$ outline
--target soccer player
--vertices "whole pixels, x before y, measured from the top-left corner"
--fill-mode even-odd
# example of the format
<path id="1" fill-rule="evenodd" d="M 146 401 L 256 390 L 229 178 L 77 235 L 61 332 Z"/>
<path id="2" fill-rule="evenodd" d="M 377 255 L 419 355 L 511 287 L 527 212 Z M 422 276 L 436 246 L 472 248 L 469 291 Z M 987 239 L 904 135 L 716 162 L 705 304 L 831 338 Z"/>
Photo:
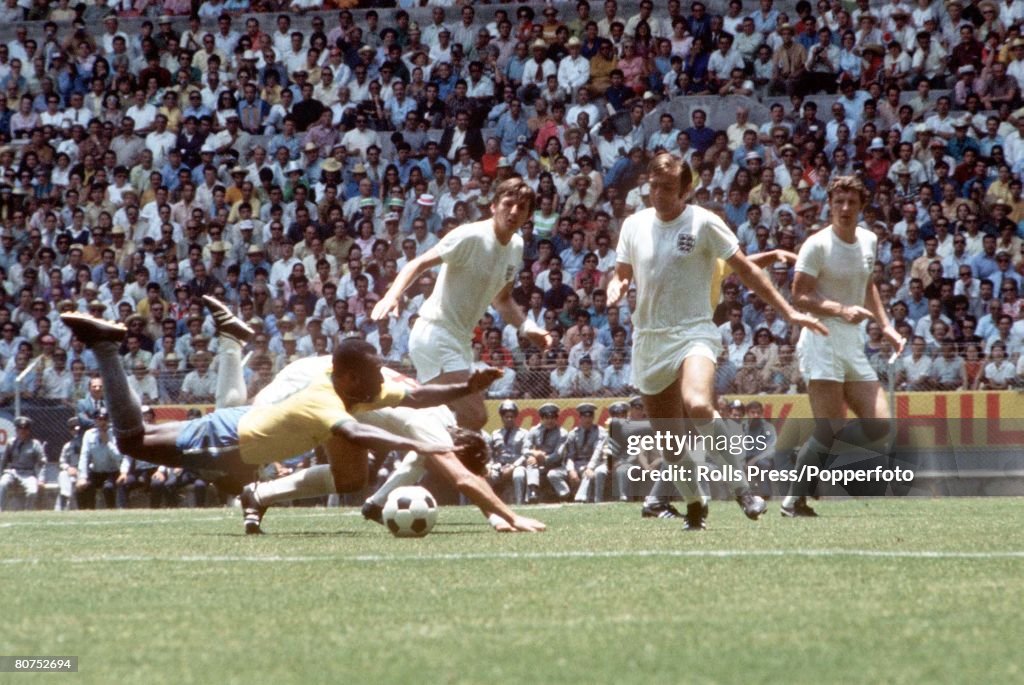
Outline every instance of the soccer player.
<path id="1" fill-rule="evenodd" d="M 106 398 L 119 447 L 123 453 L 168 466 L 216 472 L 218 485 L 230 494 L 239 494 L 257 466 L 308 452 L 334 436 L 348 441 L 352 449 L 344 451 L 349 459 L 332 459 L 331 473 L 340 490 L 365 481 L 365 465 L 360 474 L 358 455 L 366 450 L 413 450 L 428 456 L 452 452 L 452 444 L 436 444 L 403 438 L 355 420 L 351 413 L 391 406 L 424 407 L 440 405 L 486 389 L 498 374 L 489 369 L 473 373 L 464 383 L 411 389 L 383 379 L 381 360 L 372 346 L 359 339 L 344 340 L 334 351 L 332 371 L 313 378 L 307 386 L 271 406 L 225 408 L 191 421 L 144 425 L 139 401 L 130 391 L 117 349 L 126 332 L 125 326 L 78 313 L 62 314 L 62 321 L 94 353 L 103 378 Z"/>
<path id="2" fill-rule="evenodd" d="M 382 524 L 382 507 L 392 489 L 418 482 L 426 470 L 431 470 L 449 481 L 464 495 L 479 506 L 497 532 L 545 530 L 542 522 L 515 514 L 501 502 L 481 476 L 485 469 L 486 449 L 482 438 L 474 432 L 457 427 L 452 413 L 446 406 L 419 409 L 400 407 L 376 409 L 355 414 L 356 420 L 400 436 L 420 441 L 452 445 L 454 452 L 438 455 L 406 454 L 385 483 L 363 505 L 362 514 L 366 518 Z M 350 442 L 331 436 L 322 446 L 330 463 L 350 463 L 346 478 L 340 480 L 328 465 L 318 465 L 272 481 L 247 485 L 240 494 L 245 534 L 262 534 L 261 521 L 268 507 L 278 502 L 315 497 L 360 489 L 366 473 L 365 451 L 356 450 Z M 242 366 L 241 338 L 252 337 L 248 327 L 217 299 L 204 295 L 203 300 L 212 313 L 219 335 L 217 408 L 244 405 L 247 399 Z M 274 405 L 309 386 L 312 380 L 333 373 L 332 356 L 299 359 L 285 367 L 252 401 L 255 407 Z M 381 368 L 386 382 L 414 390 L 420 387 L 415 381 L 390 369 Z"/>
<path id="3" fill-rule="evenodd" d="M 719 259 L 724 260 L 744 285 L 755 292 L 792 323 L 826 334 L 828 330 L 814 317 L 797 312 L 771 285 L 766 275 L 745 257 L 734 234 L 717 215 L 685 201 L 693 181 L 689 166 L 667 152 L 656 156 L 650 166 L 650 197 L 653 207 L 633 214 L 624 223 L 620 237 L 614 277 L 608 288 L 608 303 L 616 303 L 634 282 L 637 289 L 637 310 L 631 314 L 634 326 L 633 359 L 634 382 L 643 397 L 650 420 L 670 420 L 679 428 L 679 420 L 687 421 L 704 436 L 714 435 L 716 414 L 713 402 L 713 376 L 722 338 L 711 320 L 710 291 Z M 697 460 L 704 460 L 701 450 L 687 450 L 681 455 L 665 451 L 665 459 L 671 463 L 682 463 L 677 482 L 686 499 L 685 530 L 701 530 L 706 527 L 707 505 L 693 476 Z M 746 515 L 756 517 L 766 508 L 763 500 L 746 489 L 737 498 Z M 735 457 L 737 468 L 742 468 L 742 457 Z"/>
<path id="4" fill-rule="evenodd" d="M 416 441 L 463 447 L 456 458 L 455 452 L 436 455 L 408 452 L 386 481 L 364 504 L 362 511 L 365 518 L 383 524 L 382 509 L 390 492 L 399 486 L 416 484 L 427 470 L 437 473 L 454 485 L 458 491 L 479 507 L 493 527 L 500 532 L 522 532 L 544 531 L 544 523 L 514 513 L 494 493 L 485 479 L 487 449 L 481 434 L 457 427 L 453 413 L 445 406 L 420 409 L 401 407 L 376 409 L 353 414 L 358 421 Z M 244 489 L 241 497 L 247 534 L 259 534 L 264 513 L 273 504 L 294 499 L 322 496 L 336 492 L 327 466 L 318 465 L 269 482 L 253 483 Z M 299 360 L 288 365 L 253 399 L 256 407 L 275 404 L 317 375 L 331 372 L 333 360 L 328 356 Z M 413 388 L 420 387 L 415 381 L 389 369 L 381 369 L 388 381 Z M 330 441 L 324 446 L 330 456 L 336 457 L 335 451 L 348 449 L 344 443 Z"/>
<path id="5" fill-rule="evenodd" d="M 798 453 L 796 467 L 799 472 L 806 465 L 820 466 L 840 431 L 844 433 L 844 441 L 882 453 L 888 449 L 890 406 L 875 371 L 865 356 L 859 325 L 866 320 L 875 320 L 898 355 L 906 341 L 891 325 L 871 276 L 876 257 L 877 237 L 873 232 L 858 225 L 858 218 L 870 195 L 860 179 L 854 176 L 841 176 L 832 180 L 828 190 L 832 224 L 809 237 L 800 249 L 793 286 L 794 306 L 821 318 L 830 333 L 828 337 L 810 335 L 807 330 L 802 332 L 797 348 L 801 370 L 806 380 L 815 424 L 814 432 Z M 794 481 L 780 506 L 784 517 L 808 517 L 818 515 L 805 503 L 812 484 Z M 844 430 L 844 403 L 861 421 Z"/>
<path id="6" fill-rule="evenodd" d="M 409 338 L 409 353 L 421 383 L 463 383 L 469 376 L 472 360 L 471 344 L 474 328 L 491 303 L 506 323 L 515 326 L 536 345 L 546 347 L 551 341 L 549 334 L 525 316 L 511 296 L 514 278 L 522 265 L 523 241 L 516 231 L 531 215 L 534 203 L 534 191 L 519 177 L 505 180 L 497 187 L 491 206 L 493 218 L 464 225 L 451 231 L 436 245 L 404 266 L 389 289 L 373 309 L 371 319 L 380 321 L 398 310 L 401 293 L 425 271 L 441 265 L 441 270 L 431 296 L 423 304 Z M 479 431 L 486 422 L 486 411 L 481 393 L 455 401 L 450 405 L 457 417 L 460 426 Z"/>
<path id="7" fill-rule="evenodd" d="M 672 497 L 681 494 L 671 478 L 666 477 L 656 481 L 645 499 L 641 512 L 642 518 L 671 519 L 681 517 L 678 511 L 671 503 Z M 748 257 L 749 261 L 760 269 L 764 269 L 775 263 L 795 264 L 798 255 L 785 250 L 777 249 Z M 730 275 L 731 269 L 723 259 L 717 259 L 709 301 L 713 311 L 720 299 L 721 288 L 725 279 Z M 733 490 L 738 497 L 743 497 L 744 492 L 750 488 L 745 478 L 738 478 Z M 723 451 L 712 455 L 719 461 L 725 464 L 738 465 L 739 461 Z M 743 509 L 754 520 L 763 512 L 759 507 Z M 661 470 L 666 473 L 670 464 L 662 462 Z"/>

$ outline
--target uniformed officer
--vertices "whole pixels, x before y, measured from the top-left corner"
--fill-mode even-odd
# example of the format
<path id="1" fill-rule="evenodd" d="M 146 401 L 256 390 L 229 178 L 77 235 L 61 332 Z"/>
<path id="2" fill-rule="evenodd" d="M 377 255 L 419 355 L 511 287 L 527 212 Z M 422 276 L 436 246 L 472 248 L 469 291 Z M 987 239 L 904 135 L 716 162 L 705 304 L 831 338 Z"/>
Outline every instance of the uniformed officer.
<path id="1" fill-rule="evenodd" d="M 585 503 L 588 498 L 590 487 L 593 481 L 592 476 L 587 478 L 585 471 L 598 444 L 604 440 L 606 430 L 594 424 L 597 407 L 591 403 L 580 403 L 576 408 L 579 419 L 579 424 L 570 431 L 562 448 L 563 464 L 568 487 L 576 489 L 574 501 L 578 503 Z M 555 478 L 562 475 L 548 474 L 554 485 Z"/>
<path id="2" fill-rule="evenodd" d="M 67 424 L 71 437 L 63 446 L 59 457 L 58 494 L 54 510 L 61 511 L 70 509 L 74 499 L 74 492 L 82 441 L 82 432 L 79 419 L 76 415 L 68 419 Z"/>
<path id="3" fill-rule="evenodd" d="M 608 463 L 616 458 L 624 461 L 629 458 L 625 453 L 625 445 L 618 442 L 621 438 L 621 423 L 628 415 L 628 404 L 620 401 L 610 404 L 609 409 L 609 419 L 608 426 L 604 430 L 583 473 L 583 482 L 587 483 L 592 479 L 595 485 L 594 502 L 603 502 L 604 489 L 610 466 L 614 468 L 615 464 Z M 625 472 L 623 468 L 623 479 L 618 480 L 618 486 L 619 498 L 624 501 L 628 498 L 625 493 L 629 492 L 628 482 L 625 478 Z M 616 427 L 616 438 L 613 443 L 611 435 L 613 425 Z M 583 484 L 579 489 L 584 490 Z M 612 458 L 613 453 L 618 456 Z"/>
<path id="4" fill-rule="evenodd" d="M 526 487 L 526 473 L 524 448 L 528 434 L 526 430 L 515 425 L 520 410 L 513 400 L 504 400 L 499 407 L 499 412 L 502 422 L 502 428 L 493 431 L 490 437 L 491 461 L 488 467 L 488 480 L 494 490 L 501 496 L 511 480 L 513 484 L 515 503 L 520 505 L 524 502 Z"/>
<path id="5" fill-rule="evenodd" d="M 82 447 L 79 460 L 76 487 L 79 509 L 94 509 L 96 490 L 101 488 L 107 508 L 123 508 L 126 503 L 126 494 L 123 485 L 117 485 L 118 476 L 123 473 L 127 473 L 130 461 L 120 453 L 111 429 L 108 410 L 102 406 L 95 414 L 95 427 L 88 429 L 83 436 Z"/>
<path id="6" fill-rule="evenodd" d="M 45 484 L 41 482 L 42 470 L 45 463 L 45 454 L 42 444 L 32 437 L 32 421 L 28 417 L 20 416 L 15 419 L 15 439 L 5 450 L 0 460 L 0 512 L 4 509 L 7 489 L 14 484 L 20 485 L 25 494 L 25 505 L 27 510 L 34 510 L 39 486 Z"/>
<path id="7" fill-rule="evenodd" d="M 558 470 L 562 463 L 560 449 L 567 437 L 567 432 L 559 426 L 558 421 L 560 411 L 558 406 L 553 403 L 545 403 L 539 407 L 538 412 L 541 418 L 541 423 L 530 430 L 527 436 L 525 447 L 527 457 L 526 462 L 527 503 L 536 503 L 539 499 L 540 474 L 542 470 L 546 471 L 550 482 L 555 489 L 557 495 L 563 498 L 569 494 L 567 485 L 563 479 L 564 490 L 560 490 L 550 478 L 551 470 Z"/>

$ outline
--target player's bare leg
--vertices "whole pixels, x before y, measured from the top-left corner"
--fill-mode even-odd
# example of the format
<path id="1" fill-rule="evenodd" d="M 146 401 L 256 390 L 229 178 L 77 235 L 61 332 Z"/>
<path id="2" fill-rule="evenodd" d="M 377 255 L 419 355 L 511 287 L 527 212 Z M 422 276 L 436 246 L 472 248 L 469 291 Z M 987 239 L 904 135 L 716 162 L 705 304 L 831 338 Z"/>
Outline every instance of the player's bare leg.
<path id="1" fill-rule="evenodd" d="M 711 359 L 697 354 L 685 359 L 680 370 L 679 383 L 671 385 L 660 393 L 643 397 L 649 418 L 654 419 L 678 421 L 682 431 L 695 431 L 704 436 L 714 437 L 721 420 L 713 404 L 714 391 L 713 387 L 715 364 Z M 690 477 L 678 480 L 676 484 L 683 496 L 687 506 L 686 530 L 704 529 L 708 498 L 701 490 L 694 470 L 697 464 L 703 464 L 707 459 L 702 450 L 692 450 L 684 455 L 664 454 L 666 462 L 681 464 L 690 470 Z M 765 509 L 765 504 L 763 499 L 751 493 L 747 481 L 743 478 L 733 487 L 737 500 L 747 517 L 756 520 Z M 745 464 L 742 456 L 733 455 L 727 450 L 718 456 L 734 467 L 734 471 L 742 474 Z"/>
<path id="2" fill-rule="evenodd" d="M 837 432 L 843 428 L 846 405 L 845 386 L 856 384 L 822 380 L 811 380 L 808 384 L 808 393 L 814 419 L 814 431 L 798 452 L 794 469 L 799 473 L 807 466 L 821 467 L 831 448 Z M 800 481 L 793 481 L 781 506 L 782 515 L 788 517 L 813 517 L 818 515 L 806 503 L 806 498 L 812 491 L 812 484 Z M 868 385 L 863 382 L 856 385 Z"/>
<path id="3" fill-rule="evenodd" d="M 360 491 L 366 484 L 368 451 L 339 436 L 331 436 L 318 450 L 318 454 L 326 457 L 328 463 L 316 465 L 270 481 L 257 481 L 244 486 L 239 498 L 243 513 L 244 530 L 248 536 L 262 534 L 261 523 L 267 508 L 277 503 Z"/>
<path id="4" fill-rule="evenodd" d="M 453 402 L 449 406 L 455 415 L 458 425 L 469 430 L 480 431 L 487 422 L 487 414 L 482 394 L 478 394 L 467 396 Z M 429 381 L 428 384 L 443 384 L 462 383 L 468 380 L 471 372 L 467 369 L 456 371 L 446 372 Z"/>
<path id="5" fill-rule="evenodd" d="M 810 381 L 809 394 L 816 421 L 815 432 L 798 453 L 796 467 L 798 471 L 807 465 L 821 467 L 838 436 L 843 441 L 887 453 L 889 449 L 891 410 L 884 390 L 878 381 L 854 381 L 843 383 L 832 381 Z M 805 503 L 812 484 L 794 482 L 789 493 L 783 501 L 782 512 L 784 516 L 816 516 L 815 512 Z M 847 407 L 859 420 L 848 424 L 843 417 Z"/>
<path id="6" fill-rule="evenodd" d="M 672 426 L 673 430 L 683 434 L 693 426 L 687 420 L 698 422 L 709 422 L 713 417 L 714 408 L 712 403 L 713 389 L 714 363 L 708 358 L 693 356 L 685 359 L 680 369 L 678 383 L 673 383 L 657 394 L 643 396 L 646 412 L 650 420 Z M 667 463 L 678 465 L 689 470 L 690 477 L 678 478 L 676 484 L 686 503 L 686 530 L 699 530 L 704 528 L 707 511 L 707 496 L 702 493 L 694 475 L 698 463 L 704 463 L 703 451 L 688 451 L 680 455 L 666 451 L 662 456 Z"/>

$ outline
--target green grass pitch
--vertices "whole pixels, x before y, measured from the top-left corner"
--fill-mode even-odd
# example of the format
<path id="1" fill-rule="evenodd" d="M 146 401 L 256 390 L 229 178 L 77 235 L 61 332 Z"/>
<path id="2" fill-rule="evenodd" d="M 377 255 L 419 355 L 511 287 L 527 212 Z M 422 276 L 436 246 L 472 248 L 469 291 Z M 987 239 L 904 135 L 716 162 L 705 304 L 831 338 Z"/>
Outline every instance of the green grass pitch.
<path id="1" fill-rule="evenodd" d="M 398 540 L 350 510 L 280 509 L 268 513 L 263 538 L 243 537 L 237 511 L 201 510 L 4 514 L 0 519 L 0 655 L 79 655 L 78 675 L 0 675 L 0 683 L 253 683 L 640 683 L 1023 682 L 1021 612 L 1024 602 L 1024 501 L 1016 499 L 821 501 L 816 520 L 782 520 L 774 501 L 764 521 L 748 522 L 733 503 L 713 503 L 706 533 L 684 534 L 678 522 L 639 519 L 639 504 L 529 509 L 551 527 L 541 535 L 497 535 L 471 508 L 442 508 L 436 530 L 425 539 Z"/>

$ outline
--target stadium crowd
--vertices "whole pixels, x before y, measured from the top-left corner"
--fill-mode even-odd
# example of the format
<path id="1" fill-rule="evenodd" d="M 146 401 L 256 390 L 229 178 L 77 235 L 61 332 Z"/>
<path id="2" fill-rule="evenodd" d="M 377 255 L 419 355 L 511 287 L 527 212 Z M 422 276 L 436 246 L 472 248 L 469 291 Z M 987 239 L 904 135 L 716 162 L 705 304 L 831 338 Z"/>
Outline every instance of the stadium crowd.
<path id="1" fill-rule="evenodd" d="M 315 2 L 203 2 L 195 15 L 181 2 L 7 2 L 0 12 L 16 36 L 0 46 L 0 322 L 1 400 L 10 401 L 17 377 L 36 359 L 21 388 L 23 401 L 74 405 L 86 398 L 96 362 L 57 317 L 73 309 L 125 322 L 130 330 L 122 352 L 133 388 L 147 404 L 213 402 L 217 340 L 199 297 L 209 293 L 231 304 L 257 331 L 245 371 L 253 394 L 293 358 L 329 352 L 338 339 L 359 335 L 376 346 L 389 365 L 405 366 L 408 333 L 433 279 L 420 278 L 398 315 L 377 326 L 367 315 L 403 265 L 458 225 L 487 216 L 493 186 L 511 174 L 521 174 L 538 193 L 533 219 L 522 228 L 526 254 L 513 296 L 535 322 L 554 333 L 557 343 L 547 351 L 533 348 L 493 312 L 481 319 L 474 345 L 480 361 L 506 372 L 489 394 L 497 399 L 630 395 L 631 296 L 609 308 L 603 288 L 615 263 L 616 236 L 623 219 L 647 204 L 646 161 L 663 148 L 684 157 L 698 178 L 691 200 L 722 214 L 750 255 L 772 253 L 768 268 L 774 283 L 788 296 L 793 264 L 785 257 L 829 221 L 825 189 L 835 174 L 860 174 L 874 193 L 862 223 L 880 236 L 875 279 L 897 329 L 912 342 L 895 365 L 875 323 L 865 324 L 863 345 L 883 377 L 905 390 L 1007 388 L 1023 380 L 1024 142 L 1024 4 L 1010 0 L 868 4 L 802 0 L 788 13 L 768 1 L 732 0 L 717 13 L 701 2 L 641 0 L 636 14 L 621 13 L 615 0 L 554 6 L 501 4 L 490 21 L 478 19 L 473 4 L 429 3 L 418 24 L 405 9 L 353 11 Z M 793 348 L 797 332 L 732 278 L 725 278 L 716 314 L 725 347 L 715 382 L 720 395 L 802 391 Z M 708 124 L 708 95 L 736 117 L 718 130 Z"/>

